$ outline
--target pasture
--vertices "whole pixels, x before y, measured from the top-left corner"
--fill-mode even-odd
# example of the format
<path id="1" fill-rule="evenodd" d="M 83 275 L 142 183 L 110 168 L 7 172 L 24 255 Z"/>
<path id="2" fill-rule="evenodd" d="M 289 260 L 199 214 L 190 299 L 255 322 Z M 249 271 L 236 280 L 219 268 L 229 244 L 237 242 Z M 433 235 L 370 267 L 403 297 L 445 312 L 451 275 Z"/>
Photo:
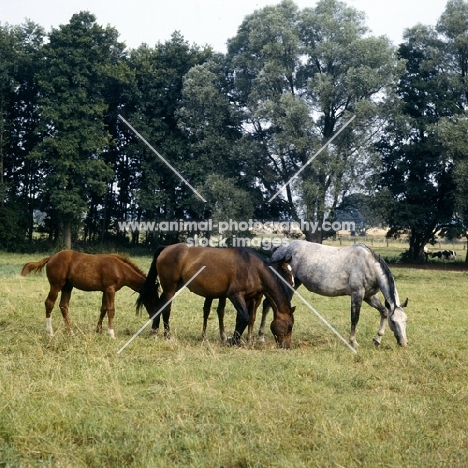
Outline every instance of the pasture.
<path id="1" fill-rule="evenodd" d="M 296 308 L 291 351 L 276 350 L 272 334 L 268 330 L 265 344 L 228 348 L 219 342 L 216 313 L 213 309 L 205 342 L 201 340 L 203 298 L 185 291 L 173 301 L 171 321 L 172 340 L 149 338 L 149 327 L 121 352 L 117 353 L 147 321 L 147 315 L 135 316 L 135 295 L 127 287 L 116 294 L 115 340 L 95 333 L 102 293 L 73 292 L 69 309 L 75 335 L 68 335 L 57 305 L 52 313 L 55 336 L 46 336 L 44 303 L 49 287 L 45 274 L 23 278 L 19 274 L 24 263 L 42 258 L 42 254 L 28 255 L 0 254 L 0 467 L 44 467 L 163 467 L 172 466 L 195 467 L 455 467 L 468 466 L 468 362 L 467 327 L 468 272 L 440 269 L 391 267 L 401 299 L 409 297 L 407 334 L 411 345 L 406 349 L 400 348 L 388 328 L 379 350 L 371 344 L 379 323 L 378 312 L 363 304 L 357 333 L 358 351 L 354 354 L 296 297 L 292 299 Z M 349 298 L 325 298 L 308 293 L 302 286 L 299 292 L 347 339 L 350 325 Z M 227 330 L 233 332 L 235 317 L 233 306 L 229 303 L 225 319 Z M 147 271 L 151 257 L 133 257 Z"/>

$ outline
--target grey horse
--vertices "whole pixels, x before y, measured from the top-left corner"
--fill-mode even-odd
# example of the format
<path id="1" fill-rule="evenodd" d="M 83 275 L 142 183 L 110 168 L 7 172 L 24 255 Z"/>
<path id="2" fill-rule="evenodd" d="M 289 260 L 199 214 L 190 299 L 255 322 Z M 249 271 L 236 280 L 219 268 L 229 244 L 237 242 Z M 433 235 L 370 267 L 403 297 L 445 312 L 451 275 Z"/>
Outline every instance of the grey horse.
<path id="1" fill-rule="evenodd" d="M 407 316 L 402 308 L 407 306 L 408 299 L 401 305 L 391 271 L 386 263 L 369 248 L 363 244 L 359 244 L 341 248 L 328 246 L 301 240 L 296 240 L 281 246 L 272 255 L 272 262 L 286 261 L 290 263 L 295 280 L 296 290 L 302 283 L 310 291 L 325 296 L 333 297 L 347 295 L 351 296 L 351 325 L 350 342 L 354 347 L 358 346 L 355 335 L 363 299 L 368 304 L 379 311 L 381 318 L 378 333 L 373 339 L 374 344 L 378 346 L 385 331 L 385 323 L 388 318 L 389 327 L 393 332 L 399 345 L 406 347 L 408 343 L 406 336 L 406 328 Z M 263 313 L 259 334 L 261 340 L 264 335 L 264 323 L 268 309 Z M 378 296 L 379 289 L 385 298 L 385 307 L 381 302 Z"/>

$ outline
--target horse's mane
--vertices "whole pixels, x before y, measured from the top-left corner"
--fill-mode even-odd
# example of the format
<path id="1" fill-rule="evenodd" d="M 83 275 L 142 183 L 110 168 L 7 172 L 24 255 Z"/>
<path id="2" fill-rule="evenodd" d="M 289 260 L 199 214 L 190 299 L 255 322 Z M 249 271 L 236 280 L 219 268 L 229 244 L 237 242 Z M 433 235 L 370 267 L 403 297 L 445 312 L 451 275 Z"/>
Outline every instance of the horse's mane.
<path id="1" fill-rule="evenodd" d="M 358 244 L 367 249 L 372 255 L 375 261 L 379 264 L 384 275 L 388 283 L 389 287 L 389 293 L 393 302 L 396 303 L 395 290 L 395 285 L 394 278 L 386 262 L 381 256 L 377 254 L 365 244 Z"/>
<path id="2" fill-rule="evenodd" d="M 139 273 L 146 278 L 146 273 L 133 261 L 132 261 L 128 255 L 114 254 L 109 254 L 112 256 L 118 259 L 127 264 L 133 269 L 137 272 Z"/>
<path id="3" fill-rule="evenodd" d="M 281 278 L 277 275 L 271 271 L 269 267 L 268 266 L 269 273 L 274 276 L 274 279 L 281 289 L 287 299 L 287 302 L 290 307 L 291 305 L 291 300 L 293 293 L 290 288 L 286 285 L 283 277 L 283 281 L 282 278 L 281 272 L 280 274 Z"/>

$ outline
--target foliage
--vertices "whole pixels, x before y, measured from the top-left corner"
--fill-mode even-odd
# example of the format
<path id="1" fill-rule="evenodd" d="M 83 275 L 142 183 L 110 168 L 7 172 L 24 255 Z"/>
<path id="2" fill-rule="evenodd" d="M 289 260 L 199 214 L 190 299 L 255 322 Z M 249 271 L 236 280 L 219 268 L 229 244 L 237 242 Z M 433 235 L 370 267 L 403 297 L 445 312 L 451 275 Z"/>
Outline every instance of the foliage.
<path id="1" fill-rule="evenodd" d="M 253 136 L 264 148 L 263 165 L 272 169 L 275 178 L 262 180 L 265 192 L 271 196 L 312 158 L 318 149 L 334 136 L 340 128 L 354 116 L 358 118 L 354 130 L 348 129 L 302 173 L 299 186 L 286 186 L 286 203 L 283 207 L 285 217 L 297 219 L 301 216 L 322 222 L 328 218 L 334 218 L 337 205 L 345 195 L 362 186 L 361 182 L 368 155 L 365 148 L 372 133 L 373 121 L 379 113 L 378 95 L 391 85 L 398 66 L 389 43 L 383 38 L 367 38 L 362 14 L 338 1 L 320 1 L 314 9 L 310 8 L 299 11 L 294 3 L 286 0 L 275 6 L 267 7 L 247 17 L 242 24 L 236 37 L 229 41 L 228 56 L 231 61 L 235 80 L 234 95 L 244 108 L 244 121 L 251 129 Z"/>
<path id="2" fill-rule="evenodd" d="M 71 227 L 79 223 L 88 206 L 89 199 L 94 196 L 102 196 L 105 192 L 107 180 L 113 175 L 111 169 L 100 156 L 111 143 L 111 136 L 105 128 L 103 119 L 108 107 L 105 98 L 105 90 L 124 46 L 117 43 L 117 32 L 111 28 L 104 29 L 96 24 L 94 16 L 86 12 L 74 15 L 69 24 L 51 32 L 48 44 L 44 45 L 46 58 L 43 69 L 38 73 L 42 96 L 40 100 L 44 138 L 34 155 L 37 160 L 41 161 L 41 169 L 46 196 L 43 209 L 50 212 L 52 207 L 56 217 L 53 221 L 64 229 L 65 246 L 71 247 Z"/>
<path id="3" fill-rule="evenodd" d="M 186 136 L 181 132 L 176 114 L 181 96 L 184 76 L 194 67 L 206 61 L 211 55 L 211 49 L 207 48 L 202 49 L 197 46 L 190 46 L 179 33 L 174 33 L 171 40 L 152 49 L 144 45 L 131 52 L 129 62 L 135 76 L 135 82 L 130 90 L 129 100 L 122 112 L 129 122 L 136 126 L 145 139 L 193 185 L 197 183 L 191 161 L 191 152 Z M 185 219 L 193 217 L 191 206 L 194 201 L 195 195 L 184 182 L 127 129 L 122 129 L 121 141 L 126 157 L 124 163 L 119 165 L 117 182 L 129 182 L 122 184 L 119 196 L 125 210 L 119 219 L 147 219 L 157 221 L 164 220 Z M 165 242 L 177 241 L 177 237 L 163 239 L 153 233 L 148 239 L 153 242 L 153 237 Z"/>
<path id="4" fill-rule="evenodd" d="M 425 244 L 434 241 L 437 233 L 442 229 L 450 229 L 455 223 L 456 201 L 467 182 L 459 177 L 468 154 L 463 146 L 466 135 L 462 129 L 466 111 L 466 86 L 464 77 L 466 68 L 466 52 L 462 44 L 460 25 L 468 22 L 468 7 L 466 3 L 455 0 L 448 3 L 436 29 L 420 25 L 406 31 L 404 43 L 400 45 L 399 53 L 406 62 L 406 71 L 399 83 L 397 92 L 400 102 L 396 104 L 394 117 L 389 120 L 385 135 L 377 146 L 382 157 L 383 169 L 376 201 L 391 229 L 390 235 L 398 235 L 403 232 L 410 232 L 410 246 L 409 257 L 414 260 L 422 258 Z M 460 122 L 462 126 L 448 132 L 451 123 Z M 454 154 L 454 144 L 458 146 L 458 155 Z"/>
<path id="5" fill-rule="evenodd" d="M 9 248 L 20 247 L 26 241 L 32 244 L 40 230 L 41 240 L 54 245 L 81 245 L 151 246 L 183 240 L 187 233 L 171 232 L 122 233 L 118 221 L 198 221 L 227 216 L 263 220 L 307 220 L 319 223 L 339 219 L 349 201 L 359 199 L 366 205 L 375 191 L 373 219 L 381 219 L 392 228 L 390 235 L 411 234 L 410 258 L 421 256 L 423 245 L 445 230 L 453 235 L 466 235 L 466 127 L 468 52 L 468 5 L 466 0 L 450 0 L 435 29 L 420 25 L 410 29 L 398 51 L 384 38 L 370 35 L 361 12 L 338 0 L 321 0 L 313 7 L 301 10 L 290 0 L 248 14 L 228 43 L 228 54 L 214 53 L 211 47 L 191 45 L 176 31 L 167 42 L 126 50 L 114 28 L 100 26 L 91 12 L 73 14 L 70 22 L 46 34 L 41 27 L 30 22 L 14 27 L 0 25 L 0 205 L 16 223 L 15 240 L 8 241 Z M 208 201 L 202 202 L 185 183 L 118 118 L 121 114 Z M 307 233 L 309 240 L 322 241 L 323 230 Z M 39 227 L 33 220 L 38 210 L 47 216 Z M 352 117 L 353 123 L 336 135 Z M 332 143 L 316 154 L 332 138 Z"/>

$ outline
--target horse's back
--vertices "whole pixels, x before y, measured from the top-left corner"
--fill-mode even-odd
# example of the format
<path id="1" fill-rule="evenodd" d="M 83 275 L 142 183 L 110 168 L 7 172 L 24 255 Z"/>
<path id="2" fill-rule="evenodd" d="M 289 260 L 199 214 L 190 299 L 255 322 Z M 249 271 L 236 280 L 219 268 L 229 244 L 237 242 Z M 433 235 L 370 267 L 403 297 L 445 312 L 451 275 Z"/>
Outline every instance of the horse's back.
<path id="1" fill-rule="evenodd" d="M 283 257 L 290 261 L 294 276 L 300 280 L 306 288 L 321 295 L 332 296 L 349 295 L 357 289 L 364 289 L 366 293 L 374 291 L 377 283 L 374 268 L 375 260 L 371 251 L 364 245 L 357 245 L 342 247 L 334 247 L 300 240 L 296 240 L 276 250 L 272 257 L 273 262 Z"/>
<path id="2" fill-rule="evenodd" d="M 47 265 L 47 275 L 50 282 L 64 285 L 66 282 L 71 286 L 84 291 L 104 291 L 109 284 L 115 284 L 121 273 L 120 263 L 124 262 L 115 255 L 103 254 L 90 254 L 78 252 L 71 250 L 62 250 L 51 257 Z"/>
<path id="3" fill-rule="evenodd" d="M 261 259 L 247 249 L 233 248 L 218 248 L 191 246 L 183 243 L 167 246 L 157 258 L 157 269 L 161 284 L 164 290 L 180 280 L 186 283 L 204 267 L 204 269 L 197 278 L 190 284 L 189 289 L 198 294 L 203 295 L 209 292 L 213 298 L 234 293 L 238 290 L 243 290 L 247 284 L 254 289 L 259 287 L 258 270 L 265 267 Z"/>

